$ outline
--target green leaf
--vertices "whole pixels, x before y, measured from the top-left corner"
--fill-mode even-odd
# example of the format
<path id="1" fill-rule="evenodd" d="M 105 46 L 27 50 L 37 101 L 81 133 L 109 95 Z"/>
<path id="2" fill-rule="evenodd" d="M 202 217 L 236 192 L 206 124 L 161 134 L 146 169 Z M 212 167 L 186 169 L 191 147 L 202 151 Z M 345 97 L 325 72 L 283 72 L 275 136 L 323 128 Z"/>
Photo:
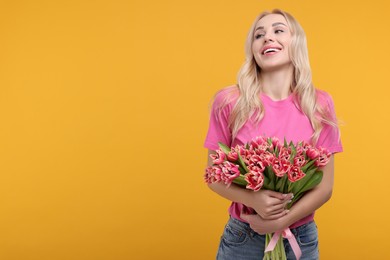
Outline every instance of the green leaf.
<path id="1" fill-rule="evenodd" d="M 290 159 L 290 163 L 293 164 L 294 162 L 294 160 L 296 153 L 297 152 L 295 147 L 293 146 L 291 146 L 292 151 L 291 154 Z"/>
<path id="2" fill-rule="evenodd" d="M 265 176 L 268 178 L 270 178 L 270 174 L 272 174 L 272 168 L 269 166 L 267 166 L 264 171 L 263 174 Z"/>
<path id="3" fill-rule="evenodd" d="M 274 189 L 275 191 L 276 184 L 276 180 L 277 176 L 274 173 L 272 169 L 272 167 L 268 166 L 267 169 L 268 167 L 268 171 L 269 175 L 268 173 L 269 176 L 268 176 L 270 180 L 270 185 L 273 191 Z"/>
<path id="4" fill-rule="evenodd" d="M 266 190 L 270 189 L 270 183 L 269 178 L 265 177 L 264 176 L 264 180 L 263 184 L 262 189 L 268 189 Z"/>
<path id="5" fill-rule="evenodd" d="M 308 168 L 314 164 L 315 160 L 313 160 L 311 161 L 302 167 L 301 168 L 302 171 L 306 172 Z"/>
<path id="6" fill-rule="evenodd" d="M 239 168 L 238 168 L 240 172 L 240 174 L 244 175 L 248 172 L 246 171 L 245 170 L 241 165 L 240 165 L 239 164 Z"/>
<path id="7" fill-rule="evenodd" d="M 234 183 L 239 185 L 242 186 L 246 187 L 247 183 L 245 180 L 245 176 L 244 175 L 240 175 L 240 176 L 234 179 L 233 182 Z"/>
<path id="8" fill-rule="evenodd" d="M 244 169 L 245 173 L 249 172 L 249 171 L 246 165 L 239 152 L 238 153 L 238 161 L 241 167 Z"/>
<path id="9" fill-rule="evenodd" d="M 295 146 L 293 144 L 291 147 L 292 152 L 296 153 L 296 151 L 297 151 Z"/>
<path id="10" fill-rule="evenodd" d="M 277 157 L 279 157 L 279 152 L 280 152 L 278 148 L 278 146 L 275 151 L 276 158 Z"/>
<path id="11" fill-rule="evenodd" d="M 286 188 L 286 183 L 288 179 L 288 176 L 286 175 L 282 176 L 284 177 L 279 178 L 279 177 L 277 178 L 278 180 L 276 184 L 275 191 L 282 192 L 283 194 Z"/>
<path id="12" fill-rule="evenodd" d="M 272 145 L 272 139 L 271 138 L 267 138 L 267 141 L 270 146 Z"/>
<path id="13" fill-rule="evenodd" d="M 231 151 L 230 147 L 229 147 L 221 142 L 218 142 L 218 144 L 221 150 L 226 154 L 227 154 Z"/>
<path id="14" fill-rule="evenodd" d="M 306 184 L 299 190 L 295 190 L 293 189 L 294 198 L 293 198 L 291 203 L 288 205 L 288 209 L 297 201 L 308 191 L 312 189 L 320 183 L 322 179 L 323 173 L 320 171 L 316 171 L 318 172 L 315 172 Z"/>
<path id="15" fill-rule="evenodd" d="M 285 137 L 284 138 L 284 147 L 288 147 L 287 141 Z"/>
<path id="16" fill-rule="evenodd" d="M 272 189 L 271 184 L 270 174 L 267 168 L 266 168 L 263 173 L 264 178 L 263 187 L 265 189 Z"/>
<path id="17" fill-rule="evenodd" d="M 308 175 L 307 174 L 304 178 L 294 184 L 298 184 L 296 185 L 294 185 L 292 191 L 294 195 L 297 194 L 305 192 L 312 189 L 320 183 L 322 179 L 323 175 L 322 171 L 317 171 L 312 174 Z"/>
<path id="18" fill-rule="evenodd" d="M 297 192 L 301 190 L 307 183 L 308 182 L 309 182 L 313 175 L 315 171 L 315 170 L 313 171 L 309 171 L 305 173 L 305 177 L 304 177 L 300 180 L 293 183 L 293 192 Z"/>
<path id="19" fill-rule="evenodd" d="M 275 191 L 280 191 L 282 187 L 283 177 L 277 177 L 276 180 Z"/>
<path id="20" fill-rule="evenodd" d="M 322 171 L 316 171 L 309 180 L 306 184 L 302 189 L 300 192 L 305 192 L 312 189 L 316 186 L 322 181 L 323 173 Z"/>
<path id="21" fill-rule="evenodd" d="M 310 166 L 308 169 L 308 170 L 317 169 L 319 168 L 315 165 L 316 164 L 314 163 L 311 165 Z M 315 162 L 316 160 L 313 161 Z"/>

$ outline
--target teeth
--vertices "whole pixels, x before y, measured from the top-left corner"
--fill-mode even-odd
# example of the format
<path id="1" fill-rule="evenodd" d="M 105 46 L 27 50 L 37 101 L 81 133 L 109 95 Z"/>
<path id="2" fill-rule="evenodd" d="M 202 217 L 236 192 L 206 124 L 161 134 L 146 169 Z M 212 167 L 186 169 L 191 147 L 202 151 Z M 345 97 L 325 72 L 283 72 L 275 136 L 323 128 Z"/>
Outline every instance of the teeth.
<path id="1" fill-rule="evenodd" d="M 265 49 L 264 54 L 269 52 L 273 51 L 277 52 L 281 50 L 274 48 L 270 48 L 266 50 Z"/>

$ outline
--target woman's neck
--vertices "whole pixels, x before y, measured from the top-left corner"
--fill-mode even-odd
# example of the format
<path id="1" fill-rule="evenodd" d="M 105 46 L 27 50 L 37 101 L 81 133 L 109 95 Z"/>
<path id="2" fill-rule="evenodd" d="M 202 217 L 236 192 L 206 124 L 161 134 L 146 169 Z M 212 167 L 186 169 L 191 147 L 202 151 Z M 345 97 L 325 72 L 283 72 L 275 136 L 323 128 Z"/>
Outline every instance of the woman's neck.
<path id="1" fill-rule="evenodd" d="M 260 83 L 262 88 L 262 92 L 267 95 L 274 100 L 281 100 L 287 98 L 291 93 L 291 88 L 293 77 L 293 66 L 292 66 L 285 70 L 266 71 L 262 71 L 260 77 Z"/>

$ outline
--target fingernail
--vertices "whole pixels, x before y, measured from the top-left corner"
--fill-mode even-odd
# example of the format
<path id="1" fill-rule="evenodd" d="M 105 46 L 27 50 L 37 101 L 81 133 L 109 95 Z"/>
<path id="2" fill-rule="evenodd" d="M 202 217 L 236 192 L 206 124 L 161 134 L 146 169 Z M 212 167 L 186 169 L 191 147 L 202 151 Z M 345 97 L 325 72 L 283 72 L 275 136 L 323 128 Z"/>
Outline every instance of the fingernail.
<path id="1" fill-rule="evenodd" d="M 287 194 L 283 194 L 283 197 L 287 197 L 289 195 Z"/>
<path id="2" fill-rule="evenodd" d="M 288 210 L 286 210 L 285 213 L 286 214 L 290 211 Z"/>
<path id="3" fill-rule="evenodd" d="M 292 194 L 291 199 L 295 198 L 294 197 L 294 194 Z"/>
<path id="4" fill-rule="evenodd" d="M 293 201 L 291 200 L 290 200 L 286 203 L 291 203 Z"/>

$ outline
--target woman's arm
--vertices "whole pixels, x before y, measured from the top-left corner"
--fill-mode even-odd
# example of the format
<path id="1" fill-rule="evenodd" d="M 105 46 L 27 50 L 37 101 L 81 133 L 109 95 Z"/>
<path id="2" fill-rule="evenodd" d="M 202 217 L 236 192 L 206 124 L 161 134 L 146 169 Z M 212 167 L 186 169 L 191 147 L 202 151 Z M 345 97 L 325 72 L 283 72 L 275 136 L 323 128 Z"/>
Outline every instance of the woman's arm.
<path id="1" fill-rule="evenodd" d="M 284 194 L 273 191 L 267 190 L 262 190 L 255 192 L 251 190 L 244 189 L 234 184 L 232 184 L 228 189 L 225 184 L 221 183 L 212 183 L 208 184 L 209 188 L 221 196 L 231 201 L 237 202 L 243 204 L 252 208 L 264 219 L 270 220 L 279 218 L 287 214 L 288 211 L 284 209 L 286 205 L 292 197 L 292 194 Z M 208 166 L 212 165 L 212 160 L 209 155 L 215 152 L 209 149 L 208 158 Z"/>
<path id="2" fill-rule="evenodd" d="M 319 208 L 331 198 L 333 188 L 334 176 L 334 156 L 332 155 L 327 165 L 322 168 L 323 173 L 323 177 L 321 182 L 315 188 L 308 192 L 298 201 L 292 206 L 288 214 L 276 220 L 264 220 L 261 216 L 257 215 L 251 215 L 241 214 L 241 218 L 249 222 L 253 230 L 260 234 L 272 233 L 276 231 L 282 230 L 290 226 L 294 223 L 303 218 L 309 215 Z"/>

